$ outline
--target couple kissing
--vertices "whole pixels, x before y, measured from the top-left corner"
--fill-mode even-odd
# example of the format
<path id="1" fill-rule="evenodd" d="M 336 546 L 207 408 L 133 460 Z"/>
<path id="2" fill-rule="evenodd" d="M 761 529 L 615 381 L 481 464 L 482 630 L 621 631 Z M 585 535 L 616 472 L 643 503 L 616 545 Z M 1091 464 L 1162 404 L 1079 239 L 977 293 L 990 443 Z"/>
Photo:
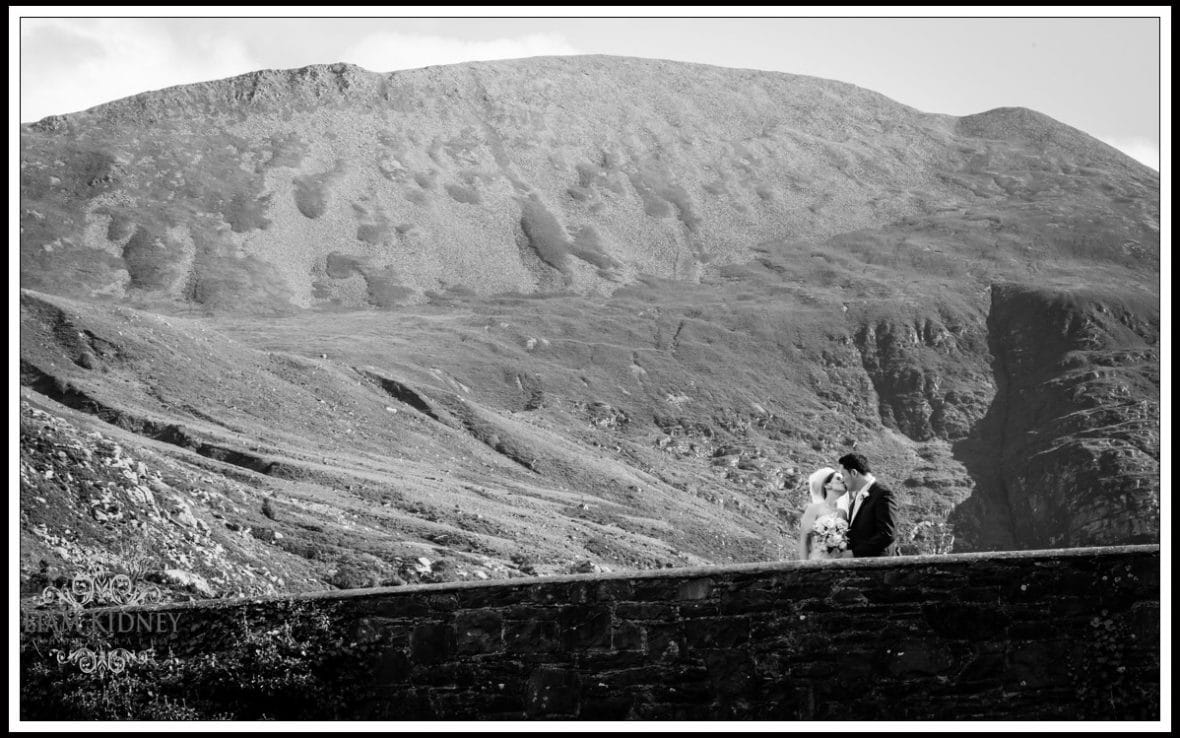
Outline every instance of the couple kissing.
<path id="1" fill-rule="evenodd" d="M 812 501 L 805 510 L 800 521 L 800 536 L 797 551 L 797 559 L 812 560 L 881 556 L 891 554 L 895 535 L 896 505 L 892 491 L 876 480 L 866 459 L 861 454 L 848 454 L 838 459 L 838 468 L 824 467 L 811 474 L 809 484 Z"/>

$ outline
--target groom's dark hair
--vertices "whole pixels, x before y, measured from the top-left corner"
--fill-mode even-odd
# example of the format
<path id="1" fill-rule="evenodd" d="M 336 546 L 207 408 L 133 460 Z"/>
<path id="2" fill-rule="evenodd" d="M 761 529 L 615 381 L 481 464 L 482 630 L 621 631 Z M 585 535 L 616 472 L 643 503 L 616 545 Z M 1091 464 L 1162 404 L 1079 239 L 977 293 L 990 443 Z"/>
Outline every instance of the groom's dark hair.
<path id="1" fill-rule="evenodd" d="M 865 458 L 859 454 L 848 454 L 841 457 L 838 461 L 839 465 L 850 471 L 856 471 L 863 475 L 871 472 L 869 464 Z"/>

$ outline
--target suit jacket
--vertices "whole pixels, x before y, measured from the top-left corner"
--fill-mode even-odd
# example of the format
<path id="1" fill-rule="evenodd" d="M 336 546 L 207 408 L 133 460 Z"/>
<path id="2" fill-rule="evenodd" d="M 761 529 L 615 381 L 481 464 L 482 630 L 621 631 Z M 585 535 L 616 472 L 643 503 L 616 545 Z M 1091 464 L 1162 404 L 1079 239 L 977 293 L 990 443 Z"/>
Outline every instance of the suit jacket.
<path id="1" fill-rule="evenodd" d="M 868 495 L 861 503 L 850 523 L 848 532 L 849 548 L 855 557 L 881 556 L 891 554 L 895 535 L 895 522 L 897 518 L 896 504 L 892 491 L 877 482 L 868 487 Z M 850 508 L 850 515 L 855 506 L 853 504 Z"/>

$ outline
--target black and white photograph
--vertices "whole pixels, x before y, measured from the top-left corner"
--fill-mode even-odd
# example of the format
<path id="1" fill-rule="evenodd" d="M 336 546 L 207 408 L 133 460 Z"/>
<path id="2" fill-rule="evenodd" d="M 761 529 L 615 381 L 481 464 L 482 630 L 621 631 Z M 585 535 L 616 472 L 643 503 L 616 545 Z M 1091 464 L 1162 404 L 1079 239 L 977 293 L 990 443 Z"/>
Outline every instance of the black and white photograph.
<path id="1" fill-rule="evenodd" d="M 1170 265 L 1170 50 L 1170 7 L 1099 8 L 577 7 L 109 7 L 10 6 L 10 429 L 10 730 L 274 730 L 777 730 L 1170 730 L 1170 567 L 1160 557 L 1169 544 Z"/>

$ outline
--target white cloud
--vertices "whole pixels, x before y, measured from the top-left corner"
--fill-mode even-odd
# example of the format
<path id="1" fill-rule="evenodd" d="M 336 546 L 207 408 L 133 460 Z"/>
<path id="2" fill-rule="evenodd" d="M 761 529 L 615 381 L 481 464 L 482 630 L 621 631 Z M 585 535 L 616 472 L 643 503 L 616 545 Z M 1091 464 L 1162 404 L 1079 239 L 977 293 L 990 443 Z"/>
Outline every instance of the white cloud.
<path id="1" fill-rule="evenodd" d="M 21 121 L 34 121 L 48 115 L 70 113 L 143 92 L 177 85 L 223 78 L 253 71 L 261 67 L 241 43 L 232 39 L 205 34 L 186 38 L 187 53 L 165 29 L 149 22 L 121 19 L 86 19 L 46 18 L 21 21 Z"/>
<path id="2" fill-rule="evenodd" d="M 567 55 L 580 53 L 562 35 L 547 33 L 482 41 L 466 41 L 454 38 L 389 32 L 369 35 L 349 48 L 344 55 L 344 60 L 373 71 L 382 73 L 390 71 L 464 62 L 522 58 L 536 56 Z"/>
<path id="3" fill-rule="evenodd" d="M 1116 137 L 1099 137 L 1102 141 L 1124 153 L 1158 172 L 1160 168 L 1160 148 L 1158 143 L 1145 138 L 1128 137 L 1124 138 Z"/>

